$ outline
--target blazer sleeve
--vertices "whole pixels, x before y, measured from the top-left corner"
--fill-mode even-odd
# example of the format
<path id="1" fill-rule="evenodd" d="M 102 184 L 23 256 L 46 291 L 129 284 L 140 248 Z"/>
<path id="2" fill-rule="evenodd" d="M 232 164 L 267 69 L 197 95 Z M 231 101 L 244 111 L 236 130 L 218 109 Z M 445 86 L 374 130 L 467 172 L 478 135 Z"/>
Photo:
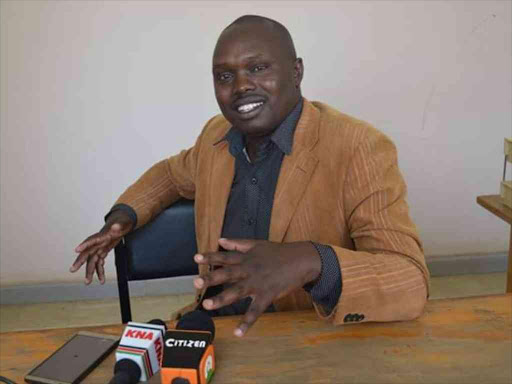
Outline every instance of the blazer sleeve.
<path id="1" fill-rule="evenodd" d="M 123 204 L 127 205 L 135 211 L 137 218 L 136 229 L 149 222 L 170 205 L 181 198 L 194 199 L 195 194 L 196 174 L 198 159 L 201 149 L 201 144 L 202 138 L 212 119 L 206 125 L 193 147 L 182 151 L 178 154 L 156 163 L 150 168 L 118 198 L 114 205 Z"/>
<path id="2" fill-rule="evenodd" d="M 354 321 L 387 321 L 408 320 L 416 318 L 422 314 L 428 295 L 429 273 L 426 266 L 421 243 L 415 226 L 409 216 L 408 207 L 406 200 L 406 185 L 398 167 L 396 148 L 390 139 L 374 129 L 370 129 L 368 134 L 360 143 L 354 152 L 339 198 L 343 207 L 350 234 L 355 246 L 355 251 L 336 246 L 332 246 L 338 258 L 343 277 L 343 291 L 335 308 L 327 315 L 322 307 L 315 304 L 315 308 L 320 317 L 327 319 L 336 324 Z"/>

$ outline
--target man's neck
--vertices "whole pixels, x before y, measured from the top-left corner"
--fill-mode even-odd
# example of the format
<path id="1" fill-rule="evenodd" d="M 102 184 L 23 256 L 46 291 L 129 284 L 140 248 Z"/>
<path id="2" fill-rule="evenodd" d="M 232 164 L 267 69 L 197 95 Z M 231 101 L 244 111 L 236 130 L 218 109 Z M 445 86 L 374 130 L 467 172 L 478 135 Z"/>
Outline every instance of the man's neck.
<path id="1" fill-rule="evenodd" d="M 296 107 L 298 103 L 302 100 L 302 96 L 300 95 L 297 101 L 291 108 L 284 119 L 268 133 L 264 135 L 259 136 L 255 136 L 245 135 L 245 147 L 248 155 L 251 161 L 253 161 L 257 152 L 260 148 L 263 142 L 268 141 L 272 135 L 281 125 L 288 117 L 291 113 Z"/>
<path id="2" fill-rule="evenodd" d="M 248 155 L 252 163 L 254 161 L 256 157 L 256 153 L 259 151 L 260 147 L 264 141 L 269 140 L 271 135 L 274 131 L 270 132 L 272 133 L 262 136 L 252 137 L 246 136 L 246 140 L 245 147 Z"/>

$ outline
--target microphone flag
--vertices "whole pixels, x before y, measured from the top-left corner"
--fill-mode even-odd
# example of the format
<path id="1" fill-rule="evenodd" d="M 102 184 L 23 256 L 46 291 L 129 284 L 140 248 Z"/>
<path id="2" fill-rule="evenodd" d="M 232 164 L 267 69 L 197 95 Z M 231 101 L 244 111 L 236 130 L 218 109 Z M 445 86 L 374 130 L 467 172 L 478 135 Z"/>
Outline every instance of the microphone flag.
<path id="1" fill-rule="evenodd" d="M 210 382 L 215 370 L 215 363 L 214 348 L 212 343 L 215 335 L 215 326 L 210 316 L 203 312 L 197 310 L 186 314 L 180 319 L 177 325 L 177 329 L 167 331 L 164 338 L 164 350 L 162 366 L 160 375 L 162 384 L 174 384 L 178 383 L 199 384 L 206 384 Z"/>
<path id="2" fill-rule="evenodd" d="M 118 347 L 116 351 L 116 361 L 124 359 L 129 359 L 137 363 L 141 370 L 141 381 L 147 381 L 156 373 L 160 370 L 163 356 L 163 340 L 165 332 L 165 326 L 161 325 L 144 323 L 129 322 L 124 331 Z"/>

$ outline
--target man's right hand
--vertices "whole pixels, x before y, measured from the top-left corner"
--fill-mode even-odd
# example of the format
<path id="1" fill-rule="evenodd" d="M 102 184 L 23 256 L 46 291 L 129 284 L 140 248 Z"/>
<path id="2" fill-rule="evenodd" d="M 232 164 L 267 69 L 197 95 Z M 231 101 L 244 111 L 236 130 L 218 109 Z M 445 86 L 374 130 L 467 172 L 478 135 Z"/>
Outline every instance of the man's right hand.
<path id="1" fill-rule="evenodd" d="M 79 270 L 84 263 L 87 263 L 85 273 L 85 284 L 88 285 L 92 282 L 95 270 L 101 284 L 105 284 L 105 272 L 104 267 L 105 259 L 109 252 L 119 243 L 123 236 L 131 231 L 134 224 L 129 215 L 122 211 L 118 210 L 113 212 L 108 218 L 106 223 L 100 231 L 90 236 L 75 248 L 75 252 L 80 253 L 70 268 L 70 272 L 75 272 Z"/>

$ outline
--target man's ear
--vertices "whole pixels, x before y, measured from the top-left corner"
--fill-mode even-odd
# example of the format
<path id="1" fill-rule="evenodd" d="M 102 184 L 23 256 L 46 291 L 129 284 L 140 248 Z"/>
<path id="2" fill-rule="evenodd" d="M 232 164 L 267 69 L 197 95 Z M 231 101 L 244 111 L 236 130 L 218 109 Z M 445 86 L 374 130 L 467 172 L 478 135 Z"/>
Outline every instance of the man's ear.
<path id="1" fill-rule="evenodd" d="M 302 58 L 298 58 L 295 60 L 294 67 L 294 74 L 295 84 L 296 88 L 299 88 L 301 84 L 303 77 L 304 71 L 304 67 Z"/>

